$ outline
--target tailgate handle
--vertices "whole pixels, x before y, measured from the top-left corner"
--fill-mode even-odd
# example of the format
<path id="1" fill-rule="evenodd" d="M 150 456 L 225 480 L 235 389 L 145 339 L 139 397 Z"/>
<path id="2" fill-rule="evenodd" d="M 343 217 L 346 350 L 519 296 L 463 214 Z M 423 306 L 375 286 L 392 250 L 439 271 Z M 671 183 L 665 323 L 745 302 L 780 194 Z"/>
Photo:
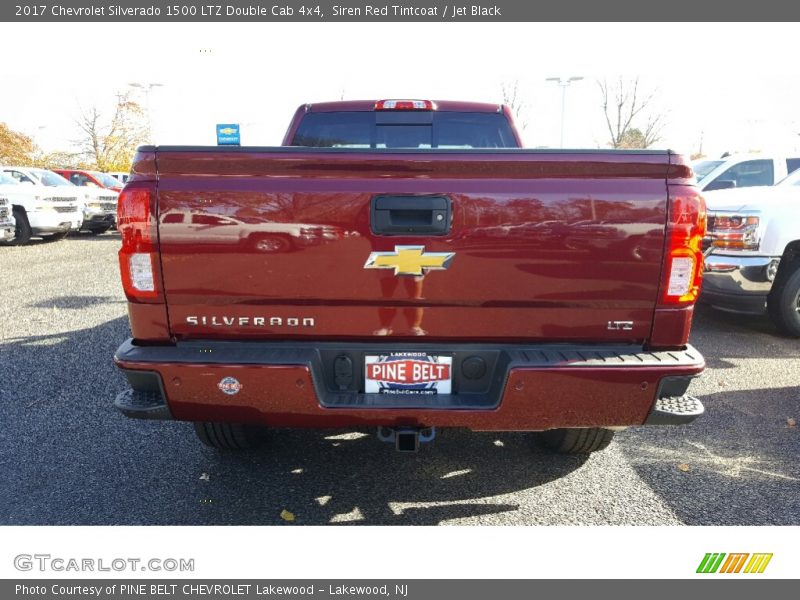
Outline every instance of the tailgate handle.
<path id="1" fill-rule="evenodd" d="M 374 196 L 371 205 L 371 229 L 374 234 L 383 235 L 445 235 L 450 232 L 452 211 L 450 199 L 446 196 L 386 195 Z"/>

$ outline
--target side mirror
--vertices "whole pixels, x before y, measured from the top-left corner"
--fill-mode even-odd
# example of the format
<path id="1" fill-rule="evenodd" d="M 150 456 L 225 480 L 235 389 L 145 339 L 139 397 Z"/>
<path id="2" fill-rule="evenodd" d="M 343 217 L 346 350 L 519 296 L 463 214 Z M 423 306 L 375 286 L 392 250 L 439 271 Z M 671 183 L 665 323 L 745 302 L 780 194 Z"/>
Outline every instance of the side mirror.
<path id="1" fill-rule="evenodd" d="M 710 191 L 737 188 L 736 180 L 714 180 L 704 188 L 704 191 Z"/>

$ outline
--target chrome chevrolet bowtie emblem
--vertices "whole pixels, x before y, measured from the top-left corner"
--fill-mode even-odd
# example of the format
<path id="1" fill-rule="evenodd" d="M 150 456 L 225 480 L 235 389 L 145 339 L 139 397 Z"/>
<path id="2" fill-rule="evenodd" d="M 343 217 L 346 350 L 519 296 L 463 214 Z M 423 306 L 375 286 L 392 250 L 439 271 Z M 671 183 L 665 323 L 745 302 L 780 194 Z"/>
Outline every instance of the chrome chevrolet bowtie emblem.
<path id="1" fill-rule="evenodd" d="M 448 268 L 456 253 L 426 253 L 424 246 L 395 246 L 394 252 L 372 252 L 364 265 L 364 269 L 394 269 L 394 275 L 405 275 L 420 276 L 426 274 L 430 270 L 443 270 Z"/>

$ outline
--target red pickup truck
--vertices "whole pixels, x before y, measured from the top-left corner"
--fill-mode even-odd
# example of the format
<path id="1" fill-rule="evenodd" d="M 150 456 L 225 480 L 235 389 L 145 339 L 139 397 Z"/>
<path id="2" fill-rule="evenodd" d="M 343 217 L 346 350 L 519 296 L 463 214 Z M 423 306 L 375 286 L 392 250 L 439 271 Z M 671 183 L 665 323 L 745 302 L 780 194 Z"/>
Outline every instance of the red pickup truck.
<path id="1" fill-rule="evenodd" d="M 131 387 L 116 398 L 116 405 L 126 416 L 192 421 L 202 442 L 218 448 L 242 449 L 258 442 L 265 427 L 377 427 L 379 437 L 406 452 L 433 438 L 436 427 L 540 432 L 545 444 L 561 452 L 591 452 L 606 447 L 617 429 L 635 425 L 688 423 L 704 411 L 700 402 L 686 393 L 691 379 L 705 369 L 703 357 L 687 343 L 701 278 L 705 207 L 685 159 L 669 151 L 522 150 L 507 107 L 471 103 L 391 100 L 304 105 L 297 110 L 282 147 L 141 147 L 119 200 L 120 264 L 133 335 L 114 354 Z"/>

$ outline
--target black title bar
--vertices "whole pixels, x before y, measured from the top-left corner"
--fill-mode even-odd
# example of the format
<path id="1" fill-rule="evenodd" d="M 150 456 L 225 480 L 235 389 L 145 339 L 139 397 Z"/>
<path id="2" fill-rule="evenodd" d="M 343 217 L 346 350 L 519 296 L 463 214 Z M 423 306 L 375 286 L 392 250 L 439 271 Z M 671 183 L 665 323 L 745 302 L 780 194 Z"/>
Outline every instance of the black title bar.
<path id="1" fill-rule="evenodd" d="M 783 0 L 761 0 L 756 3 L 735 3 L 728 0 L 667 0 L 660 2 L 647 2 L 640 0 L 497 0 L 491 2 L 463 2 L 459 0 L 370 0 L 287 0 L 283 2 L 251 0 L 109 0 L 11 1 L 0 2 L 0 21 L 21 22 L 354 22 L 523 22 L 588 21 L 596 22 L 676 21 L 676 36 L 674 40 L 663 40 L 664 44 L 685 42 L 679 34 L 680 22 L 687 21 L 709 22 L 735 22 L 752 21 L 763 22 L 800 20 L 800 3 Z"/>

